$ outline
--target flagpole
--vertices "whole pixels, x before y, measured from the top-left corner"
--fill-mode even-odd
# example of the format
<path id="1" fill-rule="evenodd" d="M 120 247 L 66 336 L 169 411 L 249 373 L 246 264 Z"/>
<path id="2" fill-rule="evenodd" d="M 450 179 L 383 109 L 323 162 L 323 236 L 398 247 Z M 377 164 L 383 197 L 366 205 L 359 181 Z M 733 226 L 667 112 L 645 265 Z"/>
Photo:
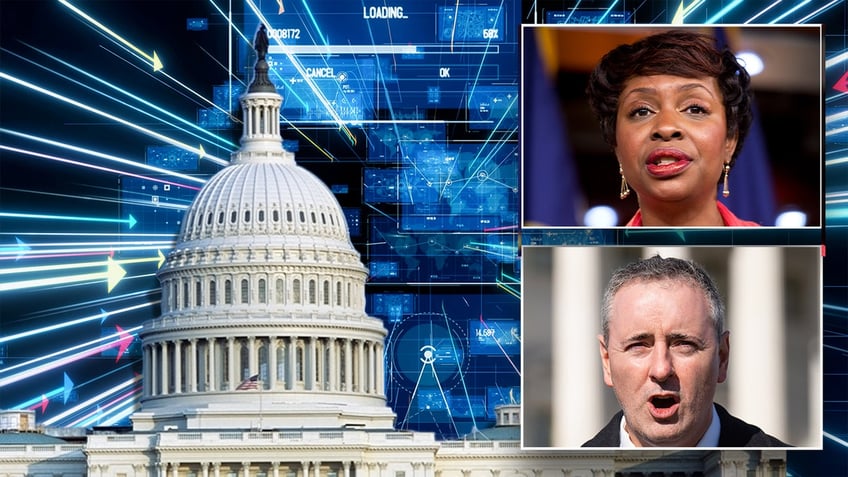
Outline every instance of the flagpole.
<path id="1" fill-rule="evenodd" d="M 263 402 L 262 393 L 264 385 L 263 381 L 259 380 L 259 431 L 262 432 L 263 430 Z"/>

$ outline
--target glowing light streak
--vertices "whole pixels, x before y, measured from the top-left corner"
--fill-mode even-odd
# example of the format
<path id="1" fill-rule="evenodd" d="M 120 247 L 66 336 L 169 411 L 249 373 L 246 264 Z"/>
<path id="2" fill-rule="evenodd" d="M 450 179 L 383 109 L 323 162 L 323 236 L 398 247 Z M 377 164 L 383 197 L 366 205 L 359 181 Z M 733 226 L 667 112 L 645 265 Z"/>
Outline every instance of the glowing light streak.
<path id="1" fill-rule="evenodd" d="M 831 2 L 823 6 L 806 16 L 799 20 L 794 23 L 797 24 L 805 23 L 812 18 L 825 11 L 838 4 L 843 3 L 843 0 L 832 0 Z"/>
<path id="2" fill-rule="evenodd" d="M 744 24 L 748 24 L 751 23 L 758 18 L 782 2 L 782 0 L 777 0 L 744 22 Z"/>
<path id="3" fill-rule="evenodd" d="M 687 16 L 698 7 L 703 4 L 705 0 L 693 0 L 688 6 L 684 7 L 684 2 L 682 0 L 672 20 L 671 24 L 684 24 Z"/>
<path id="4" fill-rule="evenodd" d="M 49 399 L 62 393 L 64 389 L 62 386 L 53 390 L 49 391 L 29 400 L 19 404 L 11 406 L 11 409 L 34 409 L 44 406 L 44 401 Z"/>
<path id="5" fill-rule="evenodd" d="M 597 23 L 600 24 L 604 23 L 609 14 L 612 10 L 617 4 L 619 0 L 615 0 L 607 9 L 602 16 L 598 19 Z"/>
<path id="6" fill-rule="evenodd" d="M 492 334 L 491 336 L 503 355 L 507 360 L 519 376 L 521 375 L 521 372 L 505 350 L 501 344 L 499 339 L 497 338 L 496 334 Z M 479 319 L 484 328 L 488 330 L 493 330 L 486 322 L 483 318 L 483 315 L 481 314 Z M 499 332 L 503 332 L 503 328 L 498 327 Z"/>
<path id="7" fill-rule="evenodd" d="M 114 316 L 144 308 L 151 306 L 147 303 L 143 303 L 107 312 L 103 312 L 73 320 L 63 322 L 40 328 L 32 329 L 12 335 L 0 337 L 0 344 L 11 342 L 23 338 L 39 335 L 93 321 L 102 321 L 104 317 Z"/>
<path id="8" fill-rule="evenodd" d="M 716 22 L 742 3 L 742 0 L 735 0 L 728 4 L 711 17 L 704 23 L 708 24 L 712 24 Z"/>
<path id="9" fill-rule="evenodd" d="M 108 426 L 114 425 L 119 422 L 124 421 L 131 415 L 135 412 L 141 409 L 140 403 L 136 400 L 128 401 L 127 405 L 128 405 L 127 409 L 115 414 L 111 419 L 107 419 L 101 424 Z"/>
<path id="10" fill-rule="evenodd" d="M 134 227 L 137 222 L 135 218 L 130 213 L 127 219 L 114 219 L 98 217 L 67 216 L 61 215 L 37 214 L 10 212 L 4 212 L 0 211 L 0 217 L 34 219 L 75 221 L 88 222 L 95 222 L 118 223 L 127 224 L 130 228 Z"/>
<path id="11" fill-rule="evenodd" d="M 826 60 L 825 63 L 826 69 L 841 63 L 848 59 L 848 50 L 841 53 Z"/>
<path id="12" fill-rule="evenodd" d="M 516 298 L 520 298 L 521 297 L 520 292 L 519 292 L 508 285 L 506 283 L 498 281 L 497 286 L 508 293 Z"/>
<path id="13" fill-rule="evenodd" d="M 92 425 L 100 423 L 105 416 L 114 412 L 115 408 L 122 408 L 128 405 L 134 405 L 132 397 L 140 396 L 142 387 L 137 385 L 136 387 L 114 397 L 111 400 L 104 403 L 97 403 L 94 410 L 67 424 L 66 427 L 88 427 Z"/>
<path id="14" fill-rule="evenodd" d="M 482 244 L 472 243 L 473 244 L 462 247 L 465 249 L 479 252 L 486 255 L 490 255 L 510 259 L 515 259 L 515 253 L 514 248 L 511 253 L 506 253 L 492 250 L 488 249 L 491 245 L 486 244 Z M 508 247 L 502 247 L 505 249 L 508 251 Z M 471 245 L 479 245 L 481 246 L 476 247 Z"/>
<path id="15" fill-rule="evenodd" d="M 844 447 L 848 447 L 848 441 L 842 439 L 837 436 L 826 431 L 823 431 L 823 435 L 829 439 Z"/>
<path id="16" fill-rule="evenodd" d="M 15 291 L 30 288 L 48 287 L 58 285 L 64 285 L 81 282 L 92 282 L 106 280 L 107 284 L 107 292 L 110 292 L 126 274 L 126 271 L 115 262 L 111 257 L 107 257 L 106 271 L 91 273 L 26 280 L 16 280 L 12 282 L 0 283 L 0 292 L 7 291 Z M 0 271 L 3 275 L 10 273 L 8 269 Z M 56 265 L 56 267 L 66 267 L 69 265 Z"/>
<path id="17" fill-rule="evenodd" d="M 22 367 L 27 368 L 23 371 L 0 379 L 0 388 L 33 377 L 37 377 L 41 374 L 64 366 L 115 347 L 125 350 L 134 339 L 133 332 L 141 331 L 142 325 L 125 330 L 116 326 L 117 332 L 82 344 L 11 366 L 0 369 L 0 375 Z M 93 345 L 96 346 L 65 356 L 61 356 L 76 350 L 89 347 Z M 31 367 L 34 363 L 48 360 L 50 362 Z M 117 359 L 119 359 L 123 353 L 119 353 Z M 155 304 L 151 301 L 150 305 Z"/>
<path id="18" fill-rule="evenodd" d="M 120 175 L 134 177 L 155 182 L 196 190 L 200 191 L 200 187 L 186 185 L 162 179 L 132 173 L 115 169 L 63 158 L 56 156 L 18 148 L 7 146 L 0 144 L 0 149 L 18 153 L 34 157 L 42 158 L 86 168 L 113 173 Z"/>
<path id="19" fill-rule="evenodd" d="M 790 15 L 798 10 L 808 4 L 812 0 L 805 0 L 793 7 L 788 10 L 781 15 L 767 23 L 770 24 L 774 24 L 779 22 L 786 17 Z"/>
<path id="20" fill-rule="evenodd" d="M 571 8 L 568 16 L 565 21 L 566 24 L 568 24 L 571 18 L 575 12 L 579 7 L 582 0 L 578 0 L 575 5 Z M 535 8 L 535 0 L 534 2 L 534 10 Z"/>
<path id="21" fill-rule="evenodd" d="M 150 61 L 154 72 L 161 70 L 163 65 L 155 51 L 150 55 L 146 53 L 139 48 L 84 12 L 68 2 L 67 0 L 60 0 L 58 1 L 80 16 L 127 47 L 134 51 L 139 55 Z"/>
<path id="22" fill-rule="evenodd" d="M 118 117 L 77 101 L 41 87 L 29 82 L 10 75 L 4 72 L 0 71 L 0 78 L 5 79 L 32 90 L 106 118 L 124 125 L 151 137 L 204 157 L 217 164 L 225 166 L 230 162 L 213 156 L 205 155 L 201 149 L 191 146 Z"/>
<path id="23" fill-rule="evenodd" d="M 339 130 L 345 134 L 352 145 L 356 145 L 356 138 L 317 86 L 312 78 L 307 74 L 302 65 L 291 53 L 288 48 L 279 38 L 275 38 L 275 40 L 282 49 L 285 55 L 318 99 L 322 104 L 338 126 Z M 253 1 L 247 0 L 247 4 L 259 19 L 261 24 L 270 25 L 270 23 L 256 6 Z"/>
<path id="24" fill-rule="evenodd" d="M 103 159 L 161 174 L 179 178 L 191 182 L 202 184 L 206 184 L 206 179 L 192 176 L 130 160 L 116 156 L 62 142 L 56 141 L 26 133 L 0 128 L 0 133 L 5 133 L 26 139 L 70 150 Z M 163 182 L 183 187 L 191 187 L 182 184 L 163 181 Z M 151 178 L 150 180 L 161 181 L 161 180 Z M 122 174 L 130 174 L 123 171 Z"/>
<path id="25" fill-rule="evenodd" d="M 828 123 L 848 118 L 848 110 L 834 114 L 828 115 L 825 119 L 826 123 Z"/>
<path id="26" fill-rule="evenodd" d="M 29 47 L 55 61 L 95 81 L 156 111 L 182 124 L 182 126 L 170 122 L 166 119 L 144 110 L 139 107 L 118 99 L 112 95 L 56 71 L 27 58 L 21 56 L 13 52 L 9 53 L 35 66 L 60 77 L 65 80 L 131 109 L 202 140 L 201 134 L 219 143 L 224 147 L 232 150 L 238 147 L 230 141 L 215 134 L 154 104 L 142 98 L 58 58 L 24 42 Z"/>
<path id="27" fill-rule="evenodd" d="M 94 406 L 118 392 L 122 392 L 125 389 L 135 385 L 141 378 L 139 375 L 124 381 L 86 400 L 81 402 L 75 406 L 43 422 L 44 426 L 51 426 L 59 421 L 80 411 L 90 406 Z"/>
<path id="28" fill-rule="evenodd" d="M 457 351 L 457 346 L 454 341 L 454 336 L 450 329 L 448 315 L 445 309 L 444 301 L 441 304 L 442 317 L 444 317 L 445 327 L 448 331 L 448 337 L 451 347 L 451 352 L 463 390 L 469 410 L 473 409 L 470 399 L 470 395 L 466 383 L 462 368 L 462 364 L 459 360 L 459 354 Z M 456 432 L 456 425 L 453 418 L 450 405 L 445 397 L 446 408 L 450 419 Z M 473 412 L 468 412 L 471 415 L 473 428 L 477 428 L 477 423 Z M 444 398 L 445 394 L 438 379 L 435 379 L 441 392 Z M 431 365 L 434 375 L 436 374 L 432 362 Z"/>
<path id="29" fill-rule="evenodd" d="M 840 165 L 848 163 L 848 157 L 844 157 L 844 158 L 833 159 L 825 161 L 825 166 L 833 166 Z"/>
<path id="30" fill-rule="evenodd" d="M 133 243 L 144 244 L 136 246 L 125 246 L 115 247 L 114 243 L 96 243 L 97 247 L 86 247 L 54 248 L 41 250 L 32 247 L 50 247 L 73 245 L 89 245 L 85 243 L 73 244 L 33 244 L 33 246 L 25 246 L 24 251 L 16 251 L 14 247 L 4 248 L 0 248 L 0 260 L 21 259 L 41 259 L 46 258 L 69 257 L 108 255 L 112 256 L 115 252 L 160 250 L 163 248 L 173 247 L 174 241 L 169 242 L 158 242 L 154 243 L 146 242 L 122 242 L 122 244 L 130 245 Z"/>
<path id="31" fill-rule="evenodd" d="M 26 255 L 32 248 L 26 244 L 19 238 L 15 236 L 16 244 L 15 246 L 0 247 L 0 255 L 12 255 L 6 259 L 12 259 L 18 260 Z"/>

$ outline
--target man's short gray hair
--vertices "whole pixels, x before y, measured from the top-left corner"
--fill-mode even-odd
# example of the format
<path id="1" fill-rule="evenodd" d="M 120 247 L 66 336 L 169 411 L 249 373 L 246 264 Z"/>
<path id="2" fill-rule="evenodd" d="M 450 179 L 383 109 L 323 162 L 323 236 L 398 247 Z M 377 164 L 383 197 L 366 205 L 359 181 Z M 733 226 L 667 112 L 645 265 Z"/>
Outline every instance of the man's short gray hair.
<path id="1" fill-rule="evenodd" d="M 602 330 L 605 344 L 609 341 L 609 322 L 613 298 L 620 289 L 626 285 L 633 283 L 654 282 L 668 280 L 686 283 L 702 291 L 708 303 L 710 318 L 713 322 L 718 338 L 724 333 L 725 309 L 723 301 L 713 280 L 701 266 L 693 261 L 676 258 L 662 258 L 658 255 L 637 261 L 620 268 L 614 272 L 604 293 L 602 307 Z"/>

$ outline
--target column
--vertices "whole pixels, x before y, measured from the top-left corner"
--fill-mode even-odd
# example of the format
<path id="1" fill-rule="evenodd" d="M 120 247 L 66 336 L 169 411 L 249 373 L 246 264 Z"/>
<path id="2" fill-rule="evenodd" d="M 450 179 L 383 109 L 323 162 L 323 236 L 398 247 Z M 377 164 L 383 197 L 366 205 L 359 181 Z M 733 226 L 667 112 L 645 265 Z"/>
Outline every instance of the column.
<path id="1" fill-rule="evenodd" d="M 153 364 L 153 356 L 149 345 L 143 345 L 143 370 L 142 374 L 143 378 L 143 396 L 147 397 L 152 395 L 152 378 L 151 367 Z"/>
<path id="2" fill-rule="evenodd" d="M 246 461 L 247 462 L 242 462 L 242 473 L 243 477 L 249 477 L 249 472 L 251 463 Z"/>
<path id="3" fill-rule="evenodd" d="M 179 477 L 179 463 L 171 463 L 170 465 L 172 477 Z"/>
<path id="4" fill-rule="evenodd" d="M 349 461 L 344 461 L 342 462 L 343 470 L 343 476 L 341 477 L 350 477 L 350 468 L 351 462 Z"/>
<path id="5" fill-rule="evenodd" d="M 372 392 L 373 382 L 373 343 L 369 341 L 365 343 L 365 367 L 366 365 L 365 374 L 365 392 L 370 394 Z"/>
<path id="6" fill-rule="evenodd" d="M 201 468 L 201 477 L 209 477 L 209 463 L 205 462 L 201 462 L 200 464 Z"/>
<path id="7" fill-rule="evenodd" d="M 366 382 L 364 378 L 364 371 L 365 365 L 363 357 L 364 357 L 364 341 L 360 339 L 357 343 L 357 389 L 355 389 L 359 392 L 365 392 L 366 386 L 365 388 Z"/>
<path id="8" fill-rule="evenodd" d="M 377 343 L 377 359 L 378 357 L 377 366 L 377 393 L 380 395 L 384 395 L 385 375 L 384 377 L 385 367 L 384 347 L 382 343 Z"/>
<path id="9" fill-rule="evenodd" d="M 344 339 L 345 356 L 345 360 L 343 364 L 345 368 L 345 378 L 342 384 L 342 389 L 347 392 L 353 391 L 353 386 L 352 365 L 353 361 L 352 350 L 352 343 L 350 339 Z"/>
<path id="10" fill-rule="evenodd" d="M 296 358 L 297 336 L 290 336 L 287 350 L 288 356 L 286 370 L 285 369 L 286 377 L 286 389 L 291 390 L 295 389 L 296 372 L 295 369 L 297 365 Z"/>
<path id="11" fill-rule="evenodd" d="M 743 420 L 763 426 L 771 434 L 785 441 L 787 436 L 785 376 L 786 370 L 785 355 L 786 345 L 783 288 L 783 255 L 779 248 L 767 247 L 733 247 L 729 257 L 729 284 L 726 329 L 730 330 L 731 357 L 729 361 L 727 387 L 730 412 Z M 753 388 L 763 399 L 751 399 L 750 392 Z M 745 346 L 750 343 L 763 343 L 763 346 Z"/>
<path id="12" fill-rule="evenodd" d="M 219 462 L 215 462 L 213 465 L 213 477 L 220 477 L 221 463 Z"/>
<path id="13" fill-rule="evenodd" d="M 258 371 L 257 361 L 256 344 L 256 340 L 254 336 L 249 336 L 247 342 L 248 340 L 248 376 L 252 376 L 254 374 Z"/>
<path id="14" fill-rule="evenodd" d="M 328 354 L 328 360 L 329 376 L 326 377 L 327 381 L 326 389 L 333 391 L 337 391 L 338 387 L 338 375 L 337 371 L 338 367 L 337 358 L 337 342 L 336 338 L 331 337 L 327 338 Z"/>
<path id="15" fill-rule="evenodd" d="M 176 340 L 173 342 L 174 348 L 174 393 L 178 394 L 182 392 L 182 365 L 181 340 Z"/>
<path id="16" fill-rule="evenodd" d="M 197 391 L 197 366 L 199 359 L 197 348 L 197 339 L 191 338 L 189 342 L 188 375 L 189 385 L 187 391 L 193 393 Z"/>
<path id="17" fill-rule="evenodd" d="M 301 462 L 302 469 L 301 470 L 301 477 L 309 477 L 309 463 L 308 461 L 305 461 Z"/>
<path id="18" fill-rule="evenodd" d="M 314 386 L 314 379 L 315 373 L 314 368 L 315 364 L 314 337 L 307 337 L 304 349 L 304 366 L 305 364 L 304 386 L 306 390 L 312 390 Z"/>
<path id="19" fill-rule="evenodd" d="M 279 477 L 279 471 L 280 463 L 278 462 L 272 462 L 272 477 Z"/>
<path id="20" fill-rule="evenodd" d="M 599 344 L 596 338 L 601 329 L 600 310 L 603 278 L 599 275 L 602 268 L 600 251 L 594 247 L 556 247 L 552 251 L 551 304 L 551 346 L 552 366 L 551 401 L 552 405 L 551 440 L 553 446 L 579 446 L 586 437 L 594 435 L 608 418 L 603 408 L 605 388 L 599 356 Z M 573 383 L 583 383 L 580 393 L 574 393 Z M 574 363 L 585 363 L 588 356 L 595 359 L 581 366 L 575 366 Z M 578 417 L 571 411 L 580 409 Z M 580 316 L 575 316 L 575 310 L 580 310 Z"/>
<path id="21" fill-rule="evenodd" d="M 267 389 L 273 390 L 276 388 L 277 372 L 277 337 L 272 335 L 268 340 L 268 347 L 267 351 L 268 361 L 267 365 L 268 371 L 268 378 Z"/>
<path id="22" fill-rule="evenodd" d="M 314 474 L 313 477 L 320 477 L 320 469 L 321 463 L 320 461 L 316 461 L 312 463 L 314 467 L 313 470 Z"/>
<path id="23" fill-rule="evenodd" d="M 227 380 L 229 384 L 228 390 L 234 390 L 239 382 L 236 376 L 235 359 L 234 337 L 228 337 L 227 340 L 228 363 L 227 376 Z"/>
<path id="24" fill-rule="evenodd" d="M 150 381 L 149 386 L 151 395 L 159 395 L 158 386 L 160 383 L 160 362 L 157 343 L 149 344 L 152 358 L 150 366 Z"/>
<path id="25" fill-rule="evenodd" d="M 216 345 L 216 338 L 207 338 L 207 361 L 205 371 L 205 373 L 208 377 L 208 391 L 217 391 L 218 389 L 216 379 L 216 370 L 217 366 L 215 361 L 216 357 L 215 351 Z"/>
<path id="26" fill-rule="evenodd" d="M 169 392 L 169 369 L 168 356 L 167 341 L 160 342 L 161 360 L 161 394 L 166 396 Z"/>

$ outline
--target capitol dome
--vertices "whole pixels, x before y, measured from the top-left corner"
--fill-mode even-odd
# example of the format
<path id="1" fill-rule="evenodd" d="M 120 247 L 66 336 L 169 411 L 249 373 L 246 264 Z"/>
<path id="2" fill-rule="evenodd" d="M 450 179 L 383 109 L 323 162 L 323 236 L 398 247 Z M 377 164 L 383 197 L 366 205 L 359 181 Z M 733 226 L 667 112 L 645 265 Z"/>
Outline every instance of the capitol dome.
<path id="1" fill-rule="evenodd" d="M 244 123 L 240 149 L 232 154 L 230 164 L 212 177 L 202 188 L 187 211 L 175 245 L 158 274 L 162 287 L 161 315 L 145 324 L 141 333 L 144 363 L 142 410 L 132 415 L 135 429 L 244 428 L 246 419 L 261 418 L 255 425 L 265 428 L 301 427 L 307 415 L 310 427 L 364 427 L 392 429 L 395 415 L 387 405 L 383 388 L 385 328 L 381 321 L 364 313 L 367 270 L 352 244 L 341 207 L 327 186 L 310 172 L 296 164 L 293 153 L 283 150 L 279 127 L 280 97 L 268 79 L 264 52 L 259 51 L 254 79 L 241 101 Z"/>

